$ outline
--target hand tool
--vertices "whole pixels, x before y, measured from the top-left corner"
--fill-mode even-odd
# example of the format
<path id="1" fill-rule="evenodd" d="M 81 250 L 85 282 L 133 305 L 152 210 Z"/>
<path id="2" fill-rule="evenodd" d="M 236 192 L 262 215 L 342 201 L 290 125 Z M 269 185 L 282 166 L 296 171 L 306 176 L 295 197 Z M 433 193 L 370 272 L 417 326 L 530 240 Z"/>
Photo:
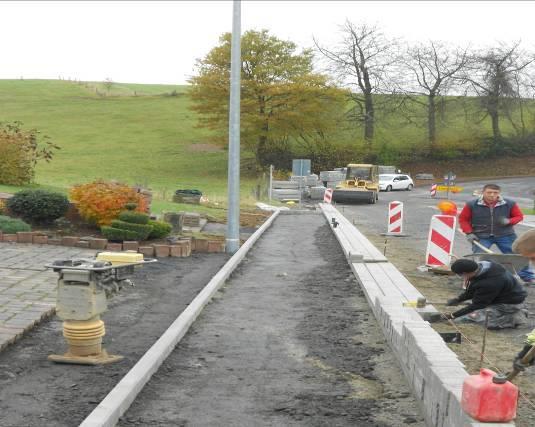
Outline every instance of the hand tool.
<path id="1" fill-rule="evenodd" d="M 447 305 L 447 301 L 443 302 L 436 301 L 434 302 L 428 302 L 425 297 L 421 297 L 414 301 L 409 301 L 402 303 L 403 308 L 404 307 L 423 308 L 427 305 Z M 464 303 L 459 303 L 461 304 L 456 304 L 459 305 L 464 305 Z"/>

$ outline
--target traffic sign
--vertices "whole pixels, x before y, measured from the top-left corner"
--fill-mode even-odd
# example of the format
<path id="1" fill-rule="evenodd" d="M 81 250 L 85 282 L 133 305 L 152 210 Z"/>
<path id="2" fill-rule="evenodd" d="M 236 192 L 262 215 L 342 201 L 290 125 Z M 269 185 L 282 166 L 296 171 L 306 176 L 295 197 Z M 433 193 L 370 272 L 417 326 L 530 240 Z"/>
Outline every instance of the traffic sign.
<path id="1" fill-rule="evenodd" d="M 435 190 L 441 192 L 448 191 L 448 187 L 450 192 L 456 193 L 461 192 L 464 188 L 465 187 L 455 186 L 449 186 L 449 187 L 447 185 L 438 185 Z"/>

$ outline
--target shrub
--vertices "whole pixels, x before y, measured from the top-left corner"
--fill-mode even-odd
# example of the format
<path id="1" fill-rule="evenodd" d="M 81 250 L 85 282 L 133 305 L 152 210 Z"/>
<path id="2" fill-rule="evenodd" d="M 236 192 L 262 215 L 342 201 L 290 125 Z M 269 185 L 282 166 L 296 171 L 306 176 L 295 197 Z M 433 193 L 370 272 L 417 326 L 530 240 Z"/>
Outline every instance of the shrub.
<path id="1" fill-rule="evenodd" d="M 150 220 L 149 223 L 153 228 L 148 237 L 149 241 L 151 239 L 159 239 L 167 236 L 171 232 L 172 226 L 166 222 L 160 221 L 156 221 Z"/>
<path id="2" fill-rule="evenodd" d="M 62 216 L 67 212 L 69 205 L 69 201 L 65 195 L 45 190 L 24 190 L 17 193 L 6 202 L 6 206 L 14 215 L 18 216 L 31 223 L 49 223 Z"/>
<path id="3" fill-rule="evenodd" d="M 149 222 L 149 216 L 143 213 L 132 211 L 127 210 L 120 213 L 117 218 L 122 221 L 130 223 L 141 224 L 148 224 Z"/>
<path id="4" fill-rule="evenodd" d="M 71 189 L 70 194 L 71 199 L 77 203 L 78 210 L 83 219 L 99 225 L 109 225 L 114 218 L 115 220 L 128 203 L 136 203 L 137 206 L 136 211 L 141 212 L 147 211 L 147 203 L 144 197 L 134 189 L 124 184 L 114 182 L 96 181 L 91 183 L 75 186 Z"/>
<path id="5" fill-rule="evenodd" d="M 31 231 L 30 225 L 19 219 L 9 217 L 0 215 L 0 231 L 6 234 L 14 234 L 20 231 L 20 232 Z"/>
<path id="6" fill-rule="evenodd" d="M 118 229 L 113 227 L 107 226 L 102 226 L 101 231 L 105 238 L 111 241 L 137 240 L 137 233 L 133 231 L 122 229 Z"/>
<path id="7" fill-rule="evenodd" d="M 146 240 L 152 230 L 152 226 L 147 224 L 130 223 L 120 220 L 113 220 L 111 223 L 111 227 L 118 229 L 127 230 L 132 232 L 136 234 L 136 237 L 132 240 Z"/>
<path id="8" fill-rule="evenodd" d="M 51 143 L 48 136 L 37 137 L 39 133 L 36 129 L 28 130 L 23 130 L 21 121 L 10 123 L 0 124 L 0 183 L 11 185 L 20 185 L 29 183 L 33 180 L 34 174 L 34 168 L 37 162 L 42 159 L 48 162 L 53 158 L 53 150 L 60 148 Z"/>

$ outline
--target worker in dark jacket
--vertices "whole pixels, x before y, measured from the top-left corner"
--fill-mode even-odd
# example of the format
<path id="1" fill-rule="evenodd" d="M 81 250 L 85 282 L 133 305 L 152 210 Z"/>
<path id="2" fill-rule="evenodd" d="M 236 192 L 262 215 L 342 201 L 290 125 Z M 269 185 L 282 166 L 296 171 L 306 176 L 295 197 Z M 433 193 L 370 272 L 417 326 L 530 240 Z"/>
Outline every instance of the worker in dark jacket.
<path id="1" fill-rule="evenodd" d="M 499 186 L 494 184 L 488 184 L 483 187 L 481 198 L 467 202 L 459 216 L 459 224 L 467 239 L 472 244 L 474 254 L 483 251 L 478 247 L 472 242 L 476 241 L 488 249 L 494 244 L 499 248 L 501 252 L 507 254 L 512 253 L 512 244 L 516 238 L 513 226 L 523 220 L 523 214 L 516 202 L 500 197 L 501 190 Z"/>
<path id="2" fill-rule="evenodd" d="M 466 285 L 465 291 L 455 298 L 448 300 L 447 305 L 454 306 L 464 301 L 471 300 L 470 304 L 452 313 L 444 313 L 442 319 L 461 319 L 482 324 L 485 320 L 485 309 L 489 312 L 488 329 L 513 328 L 525 322 L 526 314 L 523 305 L 527 292 L 517 279 L 501 265 L 493 262 L 487 261 L 476 262 L 469 259 L 457 259 L 451 266 L 451 270 L 458 275 L 462 276 Z"/>

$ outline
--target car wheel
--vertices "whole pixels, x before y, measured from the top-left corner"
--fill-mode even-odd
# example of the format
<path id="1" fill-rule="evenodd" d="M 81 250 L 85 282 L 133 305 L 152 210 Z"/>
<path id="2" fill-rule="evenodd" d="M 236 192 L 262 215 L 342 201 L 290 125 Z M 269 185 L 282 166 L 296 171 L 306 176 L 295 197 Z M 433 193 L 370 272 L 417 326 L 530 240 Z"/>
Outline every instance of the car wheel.
<path id="1" fill-rule="evenodd" d="M 388 192 L 392 191 L 392 187 L 393 186 L 389 185 L 387 186 L 385 191 Z"/>
<path id="2" fill-rule="evenodd" d="M 413 188 L 413 184 L 409 184 L 407 187 L 407 191 L 411 191 Z"/>

